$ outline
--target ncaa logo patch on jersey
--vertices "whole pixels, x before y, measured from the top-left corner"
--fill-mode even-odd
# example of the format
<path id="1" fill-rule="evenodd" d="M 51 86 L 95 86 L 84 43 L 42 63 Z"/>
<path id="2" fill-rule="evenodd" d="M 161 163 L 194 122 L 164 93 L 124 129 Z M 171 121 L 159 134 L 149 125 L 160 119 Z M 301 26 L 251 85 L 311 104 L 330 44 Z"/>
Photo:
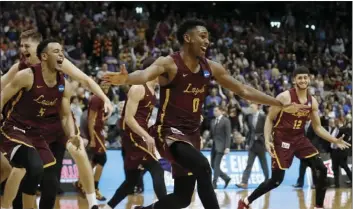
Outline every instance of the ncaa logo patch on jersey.
<path id="1" fill-rule="evenodd" d="M 210 76 L 210 72 L 206 70 L 203 70 L 203 74 L 205 78 L 208 78 Z"/>
<path id="2" fill-rule="evenodd" d="M 59 85 L 58 88 L 59 92 L 63 92 L 65 89 L 64 85 Z"/>

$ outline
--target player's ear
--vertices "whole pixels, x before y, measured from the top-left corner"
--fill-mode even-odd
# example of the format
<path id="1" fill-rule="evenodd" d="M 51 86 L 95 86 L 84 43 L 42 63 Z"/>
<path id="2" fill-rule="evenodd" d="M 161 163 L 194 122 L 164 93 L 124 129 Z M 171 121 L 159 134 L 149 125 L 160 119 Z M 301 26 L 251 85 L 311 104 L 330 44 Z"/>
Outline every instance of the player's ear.
<path id="1" fill-rule="evenodd" d="M 190 43 L 191 41 L 191 39 L 190 34 L 186 33 L 184 35 L 184 40 L 186 43 Z"/>
<path id="2" fill-rule="evenodd" d="M 48 57 L 47 53 L 43 52 L 42 54 L 41 52 L 41 60 L 47 60 Z"/>

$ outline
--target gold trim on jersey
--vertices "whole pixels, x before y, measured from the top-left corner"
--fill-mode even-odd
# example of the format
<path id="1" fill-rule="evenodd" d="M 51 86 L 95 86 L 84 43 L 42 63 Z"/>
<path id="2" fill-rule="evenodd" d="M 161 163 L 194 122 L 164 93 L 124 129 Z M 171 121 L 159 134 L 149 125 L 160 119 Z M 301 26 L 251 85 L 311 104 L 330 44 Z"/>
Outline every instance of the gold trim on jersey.
<path id="1" fill-rule="evenodd" d="M 316 149 L 316 152 L 314 153 L 304 157 L 305 159 L 315 156 L 319 154 L 319 153 Z"/>
<path id="2" fill-rule="evenodd" d="M 9 136 L 3 131 L 3 127 L 0 127 L 0 131 L 2 134 L 3 135 L 9 140 L 16 143 L 24 145 L 28 147 L 34 148 L 34 146 L 26 143 L 20 140 L 13 138 Z M 5 122 L 4 123 L 5 125 Z"/>
<path id="3" fill-rule="evenodd" d="M 105 153 L 106 152 L 106 148 L 105 145 L 101 139 L 96 132 L 97 131 L 93 131 L 95 137 L 103 149 Z"/>
<path id="4" fill-rule="evenodd" d="M 142 150 L 151 156 L 154 160 L 158 161 L 158 160 L 154 155 L 153 153 L 152 153 L 148 150 L 142 146 L 141 146 L 137 143 L 133 137 L 132 133 L 130 131 L 130 139 L 134 144 L 134 145 Z"/>
<path id="5" fill-rule="evenodd" d="M 125 122 L 125 118 L 124 116 L 122 127 L 122 128 L 124 131 L 126 127 Z"/>
<path id="6" fill-rule="evenodd" d="M 42 168 L 47 168 L 56 164 L 56 160 L 54 157 L 54 161 L 46 164 L 42 166 L 44 167 Z"/>
<path id="7" fill-rule="evenodd" d="M 170 89 L 166 89 L 166 97 L 163 104 L 162 108 L 161 119 L 160 118 L 161 123 L 162 124 L 158 125 L 157 131 L 159 140 L 162 141 L 163 141 L 162 136 L 161 130 L 164 120 L 166 109 L 169 102 L 170 94 Z"/>
<path id="8" fill-rule="evenodd" d="M 283 110 L 281 110 L 280 114 L 275 125 L 274 126 L 275 129 L 279 124 L 282 118 L 283 114 Z"/>
<path id="9" fill-rule="evenodd" d="M 8 111 L 7 116 L 7 120 L 10 116 L 10 115 L 13 111 L 15 106 L 19 101 L 22 96 L 23 92 L 23 90 L 21 90 L 16 98 L 12 103 L 11 109 Z"/>
<path id="10" fill-rule="evenodd" d="M 275 154 L 275 159 L 278 165 L 278 166 L 281 170 L 285 170 L 289 168 L 283 168 L 281 165 L 280 161 L 278 157 L 275 149 L 273 147 L 274 156 Z"/>

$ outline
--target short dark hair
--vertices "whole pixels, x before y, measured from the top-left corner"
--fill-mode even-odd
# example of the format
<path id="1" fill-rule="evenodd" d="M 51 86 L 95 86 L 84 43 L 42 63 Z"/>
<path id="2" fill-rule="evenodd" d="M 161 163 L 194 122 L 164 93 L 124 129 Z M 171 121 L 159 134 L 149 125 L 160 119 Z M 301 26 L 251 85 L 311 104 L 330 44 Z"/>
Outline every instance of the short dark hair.
<path id="1" fill-rule="evenodd" d="M 180 44 L 183 44 L 184 42 L 184 34 L 188 32 L 187 31 L 194 28 L 198 26 L 201 26 L 206 27 L 206 23 L 204 21 L 197 19 L 185 19 L 180 25 L 177 31 L 177 38 Z"/>
<path id="2" fill-rule="evenodd" d="M 29 30 L 23 31 L 20 36 L 20 39 L 31 39 L 35 41 L 40 42 L 42 41 L 42 37 L 41 32 L 40 34 L 37 30 L 33 29 L 31 29 Z"/>
<path id="3" fill-rule="evenodd" d="M 299 74 L 308 74 L 309 76 L 310 72 L 309 69 L 305 67 L 298 67 L 298 68 L 294 70 L 293 75 L 293 77 L 295 77 Z"/>
<path id="4" fill-rule="evenodd" d="M 39 58 L 40 61 L 41 59 L 41 55 L 43 52 L 47 47 L 50 43 L 60 43 L 60 42 L 54 39 L 48 39 L 46 40 L 45 40 L 39 43 L 39 46 L 38 44 L 36 52 L 38 58 Z"/>

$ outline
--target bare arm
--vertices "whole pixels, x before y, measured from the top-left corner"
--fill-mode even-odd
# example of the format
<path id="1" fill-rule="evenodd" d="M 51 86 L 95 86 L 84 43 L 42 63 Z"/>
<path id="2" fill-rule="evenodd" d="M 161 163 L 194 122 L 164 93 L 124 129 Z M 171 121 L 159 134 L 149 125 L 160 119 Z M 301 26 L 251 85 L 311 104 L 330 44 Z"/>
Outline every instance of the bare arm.
<path id="1" fill-rule="evenodd" d="M 278 114 L 280 113 L 281 109 L 281 108 L 275 106 L 271 106 L 269 110 L 268 114 L 265 121 L 264 130 L 264 137 L 266 142 L 271 142 L 272 140 L 272 138 L 271 137 L 274 124 L 273 123 Z M 290 98 L 289 98 L 285 95 L 288 93 L 284 92 L 275 97 L 283 103 L 288 102 L 289 102 Z"/>
<path id="2" fill-rule="evenodd" d="M 93 142 L 94 142 L 94 128 L 97 116 L 97 112 L 93 110 L 90 110 L 90 113 L 88 119 L 88 129 L 90 136 L 90 141 Z"/>
<path id="3" fill-rule="evenodd" d="M 18 71 L 19 63 L 17 63 L 13 65 L 5 75 L 1 76 L 1 89 L 4 89 L 9 82 L 13 79 Z"/>
<path id="4" fill-rule="evenodd" d="M 71 92 L 71 87 L 69 83 L 65 79 L 65 89 L 61 104 L 60 113 L 60 115 L 62 126 L 67 137 L 69 137 L 69 138 L 76 135 L 75 132 L 75 125 L 71 111 L 70 104 Z"/>
<path id="5" fill-rule="evenodd" d="M 282 107 L 283 105 L 280 101 L 272 97 L 267 95 L 262 92 L 255 89 L 249 86 L 243 84 L 238 81 L 231 76 L 223 67 L 223 66 L 218 63 L 211 61 L 209 61 L 212 71 L 212 72 L 218 83 L 219 83 L 224 87 L 229 89 L 241 97 L 248 100 L 261 104 L 269 105 L 274 106 L 278 106 Z"/>
<path id="6" fill-rule="evenodd" d="M 336 143 L 337 139 L 335 137 L 331 136 L 329 132 L 322 127 L 318 110 L 318 104 L 317 100 L 313 97 L 312 98 L 312 111 L 311 115 L 312 125 L 313 129 L 317 135 L 323 139 L 332 143 Z"/>
<path id="7" fill-rule="evenodd" d="M 136 120 L 135 117 L 140 100 L 142 100 L 145 94 L 145 90 L 143 86 L 139 85 L 135 85 L 130 88 L 130 89 L 128 93 L 128 98 L 125 111 L 125 116 L 124 120 L 125 122 L 129 127 L 132 131 L 141 137 L 145 137 L 143 138 L 149 137 L 149 135 L 139 124 Z"/>
<path id="8" fill-rule="evenodd" d="M 166 65 L 170 62 L 170 58 L 166 57 L 160 57 L 151 65 L 145 69 L 143 70 L 137 70 L 132 73 L 128 74 L 127 81 L 126 79 L 126 84 L 135 85 L 145 84 L 147 82 L 155 79 L 160 75 L 166 72 Z"/>
<path id="9" fill-rule="evenodd" d="M 98 97 L 104 101 L 104 103 L 110 104 L 110 100 L 109 99 L 104 93 L 97 83 L 95 81 L 85 74 L 73 64 L 68 60 L 66 58 L 63 63 L 62 71 L 73 79 L 81 83 L 84 87 L 88 88 L 91 92 L 98 96 Z"/>
<path id="10" fill-rule="evenodd" d="M 32 87 L 33 83 L 33 74 L 31 70 L 32 69 L 26 69 L 15 74 L 14 78 L 11 80 L 1 92 L 1 96 L 0 107 L 1 112 L 2 112 L 4 105 L 23 88 L 29 89 Z"/>

